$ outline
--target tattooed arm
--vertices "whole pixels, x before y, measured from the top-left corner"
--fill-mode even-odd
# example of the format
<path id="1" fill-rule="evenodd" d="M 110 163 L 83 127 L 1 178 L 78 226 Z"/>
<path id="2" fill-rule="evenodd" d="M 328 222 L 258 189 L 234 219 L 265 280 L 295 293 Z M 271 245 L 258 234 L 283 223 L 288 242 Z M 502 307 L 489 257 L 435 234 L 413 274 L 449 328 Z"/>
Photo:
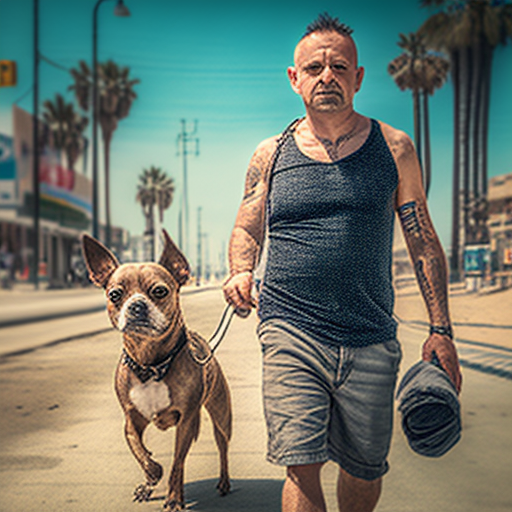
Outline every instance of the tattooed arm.
<path id="1" fill-rule="evenodd" d="M 456 349 L 453 342 L 448 303 L 448 276 L 446 259 L 428 212 L 427 202 L 423 188 L 420 167 L 413 143 L 407 135 L 383 124 L 383 132 L 394 157 L 398 169 L 399 183 L 396 198 L 396 205 L 404 236 L 415 271 L 418 283 L 427 308 L 431 326 L 429 337 L 423 346 L 422 355 L 424 360 L 431 361 L 434 352 L 459 392 L 461 385 L 461 374 Z"/>
<path id="2" fill-rule="evenodd" d="M 251 297 L 252 279 L 252 272 L 257 264 L 264 236 L 265 214 L 265 207 L 268 187 L 266 173 L 268 169 L 270 160 L 275 148 L 276 137 L 265 141 L 259 145 L 250 162 L 246 176 L 244 195 L 239 209 L 231 236 L 229 247 L 229 257 L 230 275 L 223 288 L 225 298 L 227 302 L 233 305 L 239 310 L 250 310 L 254 304 Z"/>

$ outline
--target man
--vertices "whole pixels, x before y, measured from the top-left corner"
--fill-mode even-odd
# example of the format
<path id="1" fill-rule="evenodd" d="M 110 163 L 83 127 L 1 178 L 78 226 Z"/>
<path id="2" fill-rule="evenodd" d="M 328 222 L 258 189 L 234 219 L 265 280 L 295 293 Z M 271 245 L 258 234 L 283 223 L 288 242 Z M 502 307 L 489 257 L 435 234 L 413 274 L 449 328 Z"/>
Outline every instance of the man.
<path id="1" fill-rule="evenodd" d="M 394 388 L 401 355 L 394 318 L 391 261 L 393 221 L 397 210 L 431 322 L 430 334 L 423 347 L 423 358 L 430 361 L 435 353 L 459 391 L 462 379 L 453 342 L 447 300 L 446 260 L 428 214 L 419 165 L 412 142 L 406 134 L 387 125 L 360 115 L 353 108 L 353 96 L 360 89 L 365 70 L 358 66 L 356 48 L 349 27 L 324 14 L 311 24 L 295 49 L 294 66 L 287 70 L 292 89 L 303 98 L 307 115 L 280 138 L 274 137 L 261 143 L 252 157 L 247 174 L 244 195 L 229 244 L 230 276 L 223 289 L 226 300 L 240 310 L 252 308 L 252 277 L 268 226 L 268 248 L 266 266 L 258 301 L 259 335 L 263 352 L 263 388 L 265 412 L 269 434 L 269 461 L 287 466 L 287 476 L 283 490 L 282 511 L 326 511 L 320 483 L 320 468 L 329 458 L 340 466 L 337 493 L 341 512 L 372 512 L 380 496 L 382 475 L 389 469 L 386 460 L 391 436 Z"/>

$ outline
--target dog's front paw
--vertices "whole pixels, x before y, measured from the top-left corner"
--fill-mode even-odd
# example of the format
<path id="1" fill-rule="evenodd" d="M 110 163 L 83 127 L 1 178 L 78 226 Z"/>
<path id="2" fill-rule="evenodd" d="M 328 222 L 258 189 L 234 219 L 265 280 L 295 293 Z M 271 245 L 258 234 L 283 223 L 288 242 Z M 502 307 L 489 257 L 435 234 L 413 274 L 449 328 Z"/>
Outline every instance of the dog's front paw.
<path id="1" fill-rule="evenodd" d="M 148 459 L 144 466 L 144 470 L 147 480 L 148 485 L 154 486 L 159 482 L 162 477 L 163 473 L 163 469 L 161 465 L 151 459 Z"/>
<path id="2" fill-rule="evenodd" d="M 148 483 L 144 483 L 146 484 L 141 484 L 135 488 L 133 495 L 133 502 L 143 502 L 148 501 L 153 491 L 154 487 Z"/>
<path id="3" fill-rule="evenodd" d="M 184 502 L 178 501 L 174 499 L 170 499 L 164 503 L 164 507 L 163 508 L 164 512 L 178 512 L 186 509 Z"/>
<path id="4" fill-rule="evenodd" d="M 220 496 L 226 496 L 230 491 L 230 483 L 229 478 L 221 478 L 218 483 L 217 485 L 217 489 Z"/>

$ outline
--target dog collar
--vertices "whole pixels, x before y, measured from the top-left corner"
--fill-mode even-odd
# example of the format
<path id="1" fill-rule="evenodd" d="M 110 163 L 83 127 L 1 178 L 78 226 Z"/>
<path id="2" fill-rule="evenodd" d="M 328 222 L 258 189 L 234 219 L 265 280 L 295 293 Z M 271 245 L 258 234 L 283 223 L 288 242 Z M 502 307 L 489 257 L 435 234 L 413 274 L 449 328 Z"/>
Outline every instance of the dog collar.
<path id="1" fill-rule="evenodd" d="M 162 362 L 157 365 L 151 365 L 145 366 L 141 365 L 130 356 L 127 351 L 123 348 L 122 363 L 130 368 L 141 382 L 144 383 L 152 378 L 156 381 L 160 381 L 165 377 L 169 370 L 172 363 L 177 355 L 187 342 L 187 338 L 185 333 L 183 330 L 176 344 L 170 352 L 167 358 Z"/>

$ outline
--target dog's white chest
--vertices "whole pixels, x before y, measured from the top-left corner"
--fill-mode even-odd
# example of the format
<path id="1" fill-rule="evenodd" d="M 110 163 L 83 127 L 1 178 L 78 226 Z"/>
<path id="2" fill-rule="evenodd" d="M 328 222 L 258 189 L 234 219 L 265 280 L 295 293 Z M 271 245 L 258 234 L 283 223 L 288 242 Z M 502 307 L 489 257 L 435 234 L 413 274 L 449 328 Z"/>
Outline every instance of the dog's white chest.
<path id="1" fill-rule="evenodd" d="M 171 405 L 171 399 L 168 386 L 163 381 L 157 381 L 151 380 L 144 383 L 138 384 L 131 389 L 129 394 L 132 402 L 140 413 L 150 422 L 154 415 Z"/>

